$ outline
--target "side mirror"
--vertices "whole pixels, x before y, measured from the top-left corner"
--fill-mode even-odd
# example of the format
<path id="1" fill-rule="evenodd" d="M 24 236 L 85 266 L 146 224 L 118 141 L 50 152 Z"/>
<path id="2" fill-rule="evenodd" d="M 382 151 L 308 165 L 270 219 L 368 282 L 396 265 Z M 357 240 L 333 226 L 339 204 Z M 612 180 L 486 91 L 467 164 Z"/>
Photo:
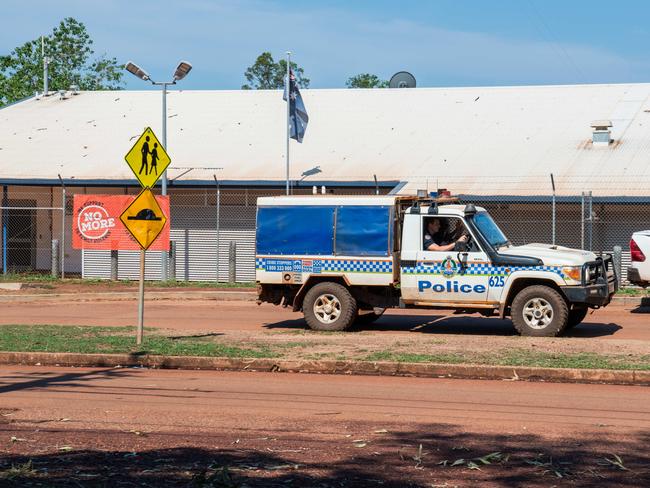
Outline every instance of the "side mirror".
<path id="1" fill-rule="evenodd" d="M 457 253 L 457 260 L 459 264 L 460 270 L 460 274 L 464 274 L 467 267 L 467 263 L 468 253 L 465 251 L 461 251 Z"/>

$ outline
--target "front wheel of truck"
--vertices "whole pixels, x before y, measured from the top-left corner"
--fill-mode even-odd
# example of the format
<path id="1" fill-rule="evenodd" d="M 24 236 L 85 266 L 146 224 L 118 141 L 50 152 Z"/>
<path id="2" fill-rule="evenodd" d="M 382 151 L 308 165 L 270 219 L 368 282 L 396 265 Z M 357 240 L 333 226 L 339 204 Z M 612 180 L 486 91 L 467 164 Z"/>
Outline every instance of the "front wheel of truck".
<path id="1" fill-rule="evenodd" d="M 589 310 L 587 306 L 575 306 L 569 313 L 567 326 L 567 330 L 573 328 L 580 324 L 585 318 Z"/>
<path id="2" fill-rule="evenodd" d="M 533 285 L 525 288 L 518 293 L 512 302 L 511 311 L 513 324 L 521 336 L 556 337 L 567 327 L 569 312 L 567 304 L 563 297 L 555 289 L 542 285 Z"/>
<path id="3" fill-rule="evenodd" d="M 303 303 L 303 311 L 305 319 L 309 327 L 314 330 L 325 331 L 342 331 L 348 329 L 352 324 L 357 315 L 357 305 L 356 301 L 347 288 L 337 283 L 329 282 L 323 282 L 316 285 L 306 293 Z"/>

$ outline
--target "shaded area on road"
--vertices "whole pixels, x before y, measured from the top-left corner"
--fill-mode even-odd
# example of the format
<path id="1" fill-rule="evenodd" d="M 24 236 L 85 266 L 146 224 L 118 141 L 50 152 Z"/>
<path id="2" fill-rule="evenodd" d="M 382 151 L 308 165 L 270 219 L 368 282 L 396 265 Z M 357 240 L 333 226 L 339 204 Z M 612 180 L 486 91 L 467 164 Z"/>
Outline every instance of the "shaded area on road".
<path id="1" fill-rule="evenodd" d="M 509 336 L 516 336 L 517 334 L 510 320 L 503 320 L 496 318 L 486 318 L 478 316 L 432 315 L 402 315 L 386 314 L 372 324 L 355 326 L 349 332 L 371 331 L 416 332 L 431 334 Z M 620 325 L 613 323 L 604 323 L 592 321 L 588 321 L 564 333 L 569 337 L 576 337 L 593 338 L 612 335 L 621 329 Z M 307 328 L 306 322 L 301 318 L 293 320 L 285 320 L 264 325 L 265 329 L 282 329 L 295 330 Z"/>
<path id="2" fill-rule="evenodd" d="M 43 372 L 24 373 L 0 376 L 0 394 L 14 391 L 34 389 L 43 389 L 56 386 L 79 387 L 84 386 L 84 382 L 91 382 L 100 379 L 116 379 L 128 375 L 128 370 L 121 368 L 110 368 L 106 369 L 96 369 L 89 371 L 71 371 L 60 374 Z"/>
<path id="3" fill-rule="evenodd" d="M 645 314 L 650 314 L 650 297 L 645 297 L 641 300 L 641 304 L 639 306 L 632 310 L 632 313 Z"/>
<path id="4" fill-rule="evenodd" d="M 546 487 L 564 483 L 577 487 L 605 486 L 612 487 L 638 487 L 650 484 L 650 457 L 644 448 L 650 440 L 650 433 L 646 432 L 613 442 L 598 436 L 567 439 L 551 439 L 531 434 L 484 434 L 474 431 L 466 431 L 454 425 L 426 424 L 407 430 L 389 430 L 359 439 L 336 441 L 318 436 L 308 439 L 298 433 L 257 430 L 253 432 L 223 431 L 200 435 L 119 432 L 115 430 L 90 431 L 82 429 L 67 432 L 45 428 L 36 433 L 31 429 L 5 424 L 0 422 L 0 432 L 24 440 L 14 442 L 0 461 L 0 481 L 3 486 L 37 486 L 41 483 L 63 487 L 96 486 L 135 486 L 304 487 L 429 487 L 460 483 L 466 486 L 511 486 Z M 354 430 L 372 432 L 376 426 L 358 423 Z M 38 446 L 29 445 L 35 439 Z"/>

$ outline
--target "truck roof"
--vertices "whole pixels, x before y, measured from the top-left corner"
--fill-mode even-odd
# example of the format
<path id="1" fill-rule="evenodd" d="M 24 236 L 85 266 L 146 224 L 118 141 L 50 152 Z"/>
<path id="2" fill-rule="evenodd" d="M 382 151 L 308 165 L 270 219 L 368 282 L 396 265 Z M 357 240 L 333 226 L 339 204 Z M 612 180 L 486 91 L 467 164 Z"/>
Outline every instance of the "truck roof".
<path id="1" fill-rule="evenodd" d="M 413 196 L 389 195 L 293 195 L 289 196 L 258 197 L 257 204 L 260 207 L 291 206 L 394 206 L 398 200 L 404 209 L 410 209 L 413 202 L 419 200 L 418 197 Z M 441 214 L 464 216 L 465 204 L 446 204 L 442 200 L 438 207 Z M 422 214 L 427 214 L 431 201 L 431 199 L 420 205 Z M 477 211 L 486 211 L 481 207 L 476 207 Z"/>

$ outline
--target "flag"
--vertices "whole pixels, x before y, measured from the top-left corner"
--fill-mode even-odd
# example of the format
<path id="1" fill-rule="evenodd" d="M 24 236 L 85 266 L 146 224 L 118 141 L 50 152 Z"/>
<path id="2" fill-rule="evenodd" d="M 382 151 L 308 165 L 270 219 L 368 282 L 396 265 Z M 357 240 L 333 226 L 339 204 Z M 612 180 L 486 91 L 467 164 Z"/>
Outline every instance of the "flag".
<path id="1" fill-rule="evenodd" d="M 289 87 L 289 101 L 290 105 L 289 109 L 290 125 L 290 137 L 301 143 L 303 139 L 309 118 L 298 87 L 295 76 L 292 70 L 290 70 Z M 287 101 L 286 88 L 283 96 L 283 100 Z"/>

